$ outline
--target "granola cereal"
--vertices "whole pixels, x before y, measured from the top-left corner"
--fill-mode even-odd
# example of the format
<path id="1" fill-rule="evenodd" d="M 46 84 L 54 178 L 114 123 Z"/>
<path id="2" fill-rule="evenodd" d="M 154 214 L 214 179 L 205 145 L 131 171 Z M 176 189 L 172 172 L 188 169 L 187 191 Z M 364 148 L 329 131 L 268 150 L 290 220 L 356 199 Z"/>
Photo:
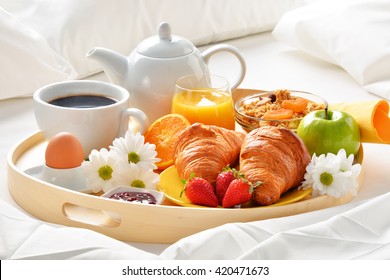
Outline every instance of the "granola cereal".
<path id="1" fill-rule="evenodd" d="M 244 99 L 236 109 L 240 113 L 236 114 L 237 122 L 245 128 L 250 130 L 257 127 L 269 125 L 283 127 L 296 130 L 302 117 L 312 111 L 323 109 L 326 107 L 326 102 L 318 103 L 302 97 L 295 96 L 294 92 L 284 89 L 280 89 L 268 94 L 259 94 L 254 97 Z"/>

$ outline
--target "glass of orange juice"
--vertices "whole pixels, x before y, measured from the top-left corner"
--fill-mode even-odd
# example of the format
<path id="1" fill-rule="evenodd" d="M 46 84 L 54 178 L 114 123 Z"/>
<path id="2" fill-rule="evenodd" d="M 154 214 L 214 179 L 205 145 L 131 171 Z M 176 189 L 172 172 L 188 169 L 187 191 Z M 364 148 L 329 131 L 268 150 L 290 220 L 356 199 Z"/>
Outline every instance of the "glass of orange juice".
<path id="1" fill-rule="evenodd" d="M 235 128 L 234 107 L 229 83 L 225 78 L 214 75 L 192 75 L 183 77 L 176 81 L 172 104 L 172 113 L 180 114 L 184 116 L 192 123 L 197 122 L 210 125 L 214 125 L 234 130 Z"/>

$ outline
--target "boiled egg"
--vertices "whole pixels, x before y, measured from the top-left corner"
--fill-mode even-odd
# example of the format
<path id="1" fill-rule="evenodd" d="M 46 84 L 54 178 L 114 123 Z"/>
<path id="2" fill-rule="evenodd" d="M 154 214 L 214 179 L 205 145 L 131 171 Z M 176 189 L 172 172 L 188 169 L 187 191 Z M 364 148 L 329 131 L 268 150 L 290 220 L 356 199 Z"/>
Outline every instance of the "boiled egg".
<path id="1" fill-rule="evenodd" d="M 58 169 L 68 169 L 77 167 L 81 166 L 84 159 L 84 155 L 82 146 L 80 142 L 77 137 L 72 134 L 68 132 L 61 132 L 53 137 L 48 143 L 45 154 L 45 161 L 47 166 L 51 168 Z"/>

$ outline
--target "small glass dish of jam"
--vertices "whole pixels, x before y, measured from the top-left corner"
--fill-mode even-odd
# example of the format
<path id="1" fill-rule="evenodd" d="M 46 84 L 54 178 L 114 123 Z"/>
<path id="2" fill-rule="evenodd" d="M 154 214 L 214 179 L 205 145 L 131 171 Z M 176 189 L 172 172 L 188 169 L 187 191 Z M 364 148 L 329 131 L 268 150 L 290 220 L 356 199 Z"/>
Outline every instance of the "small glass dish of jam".
<path id="1" fill-rule="evenodd" d="M 156 190 L 147 189 L 125 186 L 119 186 L 101 195 L 101 197 L 116 200 L 123 202 L 130 203 L 146 205 L 158 205 L 162 203 L 164 199 L 164 193 Z M 121 220 L 119 213 L 115 213 L 107 211 L 103 211 L 113 219 L 117 221 Z"/>

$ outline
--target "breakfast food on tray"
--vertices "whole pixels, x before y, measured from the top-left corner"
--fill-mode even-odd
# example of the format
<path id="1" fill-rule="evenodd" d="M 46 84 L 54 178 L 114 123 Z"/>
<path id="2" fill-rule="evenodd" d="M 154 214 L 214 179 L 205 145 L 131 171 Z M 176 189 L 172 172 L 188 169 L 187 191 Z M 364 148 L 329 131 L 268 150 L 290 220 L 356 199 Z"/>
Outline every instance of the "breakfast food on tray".
<path id="1" fill-rule="evenodd" d="M 292 95 L 289 90 L 284 89 L 280 89 L 275 91 L 266 97 L 257 98 L 256 100 L 252 100 L 250 103 L 246 103 L 242 104 L 242 108 L 246 115 L 264 119 L 269 120 L 276 120 L 281 119 L 296 118 L 301 117 L 312 111 L 324 108 L 323 104 L 318 104 L 301 97 L 297 97 Z"/>
<path id="2" fill-rule="evenodd" d="M 253 192 L 254 190 L 261 182 L 257 182 L 254 184 L 248 181 L 243 178 L 238 178 L 236 179 L 235 179 L 229 184 L 225 194 L 222 201 L 222 207 L 227 208 L 235 207 L 236 205 L 240 205 L 249 201 L 252 199 Z"/>
<path id="3" fill-rule="evenodd" d="M 207 125 L 195 123 L 182 131 L 178 136 L 178 140 L 175 146 L 175 163 L 179 176 L 187 180 L 193 172 L 197 177 L 201 177 L 213 184 L 216 180 L 217 175 L 221 172 L 222 169 L 228 165 L 233 165 L 238 159 L 241 147 L 245 137 L 245 134 L 212 125 Z"/>
<path id="4" fill-rule="evenodd" d="M 214 191 L 214 188 L 212 184 L 206 180 L 200 177 L 191 177 L 187 181 L 181 194 L 185 193 L 187 198 L 193 203 L 197 205 L 200 205 L 212 207 L 218 207 L 218 199 Z"/>
<path id="5" fill-rule="evenodd" d="M 157 204 L 157 201 L 155 196 L 154 195 L 147 192 L 135 192 L 125 191 L 123 192 L 115 193 L 110 196 L 109 198 L 117 200 L 147 204 Z"/>
<path id="6" fill-rule="evenodd" d="M 81 165 L 84 159 L 84 154 L 82 146 L 78 138 L 72 134 L 68 132 L 62 132 L 55 135 L 48 143 L 45 153 L 45 162 L 48 167 L 58 169 L 68 169 L 78 167 Z"/>
<path id="7" fill-rule="evenodd" d="M 179 177 L 190 182 L 195 178 L 201 178 L 211 184 L 214 188 L 212 205 L 204 199 L 204 194 L 194 195 L 196 188 L 191 188 L 191 195 L 188 199 L 195 204 L 215 207 L 215 194 L 218 199 L 217 203 L 225 207 L 232 207 L 236 204 L 246 203 L 251 197 L 255 203 L 261 205 L 269 205 L 277 202 L 282 194 L 290 189 L 299 185 L 302 181 L 308 164 L 311 158 L 302 140 L 291 130 L 270 126 L 256 129 L 246 135 L 242 133 L 213 126 L 196 123 L 182 131 L 178 138 L 175 149 L 175 164 Z M 237 163 L 239 158 L 239 170 L 227 167 Z M 230 186 L 234 180 L 236 182 L 234 187 Z M 195 197 L 200 199 L 191 199 Z"/>
<path id="8" fill-rule="evenodd" d="M 253 199 L 257 204 L 264 205 L 269 205 L 275 203 L 283 193 L 290 189 L 299 185 L 303 179 L 306 171 L 305 169 L 311 158 L 302 140 L 293 132 L 287 129 L 269 126 L 256 129 L 247 134 L 241 149 L 240 158 L 240 172 L 244 174 L 246 179 L 251 182 L 256 182 L 261 181 L 263 184 L 253 190 Z"/>
<path id="9" fill-rule="evenodd" d="M 292 91 L 284 89 L 281 89 L 270 92 L 257 93 L 243 98 L 238 101 L 235 106 L 236 114 L 236 121 L 248 131 L 258 127 L 271 125 L 274 126 L 283 127 L 295 130 L 299 124 L 300 119 L 310 112 L 323 109 L 327 106 L 325 101 L 320 97 L 310 93 L 304 92 Z"/>
<path id="10" fill-rule="evenodd" d="M 187 127 L 191 125 L 189 121 L 183 116 L 179 114 L 167 114 L 153 122 L 151 126 L 148 129 L 145 134 L 145 141 L 155 145 L 156 147 L 157 157 L 161 160 L 155 164 L 159 170 L 163 170 L 174 164 L 173 163 L 174 151 L 174 145 L 177 140 L 178 134 Z"/>

